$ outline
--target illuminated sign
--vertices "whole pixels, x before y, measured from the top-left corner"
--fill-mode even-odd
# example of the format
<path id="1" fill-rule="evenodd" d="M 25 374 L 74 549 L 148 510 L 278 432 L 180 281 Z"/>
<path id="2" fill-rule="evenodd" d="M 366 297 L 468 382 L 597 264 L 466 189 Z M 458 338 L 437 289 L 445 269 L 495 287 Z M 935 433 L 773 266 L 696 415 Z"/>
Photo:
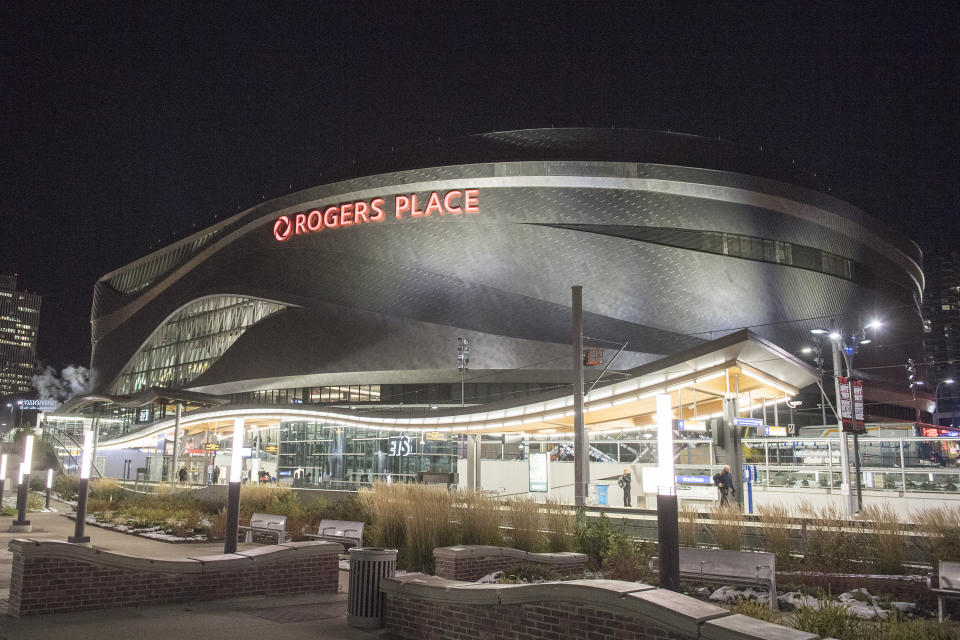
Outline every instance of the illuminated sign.
<path id="1" fill-rule="evenodd" d="M 44 411 L 56 409 L 60 405 L 55 399 L 25 399 L 23 400 L 17 400 L 17 405 L 23 410 L 37 410 Z"/>
<path id="2" fill-rule="evenodd" d="M 675 477 L 677 485 L 678 484 L 712 485 L 714 483 L 710 475 L 679 475 Z"/>
<path id="3" fill-rule="evenodd" d="M 444 192 L 433 191 L 423 200 L 416 194 L 398 194 L 388 199 L 376 198 L 351 202 L 280 216 L 273 224 L 273 236 L 278 241 L 284 241 L 292 236 L 363 224 L 381 223 L 389 219 L 388 212 L 395 219 L 402 219 L 405 215 L 412 218 L 427 217 L 435 214 L 441 216 L 479 213 L 479 189 L 454 189 Z"/>
<path id="4" fill-rule="evenodd" d="M 683 420 L 677 420 L 678 426 L 678 430 L 683 431 L 699 431 L 703 432 L 707 431 L 707 425 L 705 421 L 685 419 Z"/>
<path id="5" fill-rule="evenodd" d="M 278 445 L 266 445 L 263 450 L 267 453 L 277 453 L 278 451 Z"/>
<path id="6" fill-rule="evenodd" d="M 548 492 L 548 453 L 530 453 L 528 458 L 529 462 L 529 492 Z"/>
<path id="7" fill-rule="evenodd" d="M 745 418 L 733 418 L 733 424 L 736 426 L 759 427 L 763 427 L 763 420 L 759 419 Z"/>
<path id="8" fill-rule="evenodd" d="M 389 448 L 387 454 L 388 456 L 397 457 L 408 457 L 412 450 L 410 438 L 407 436 L 395 436 L 389 438 Z"/>
<path id="9" fill-rule="evenodd" d="M 787 436 L 787 428 L 784 426 L 764 426 L 764 436 Z"/>
<path id="10" fill-rule="evenodd" d="M 220 449 L 220 445 L 217 443 L 206 443 L 204 448 L 208 451 L 217 451 Z"/>
<path id="11" fill-rule="evenodd" d="M 423 439 L 427 441 L 443 441 L 446 439 L 443 433 L 436 431 L 431 432 L 425 432 L 423 435 Z"/>

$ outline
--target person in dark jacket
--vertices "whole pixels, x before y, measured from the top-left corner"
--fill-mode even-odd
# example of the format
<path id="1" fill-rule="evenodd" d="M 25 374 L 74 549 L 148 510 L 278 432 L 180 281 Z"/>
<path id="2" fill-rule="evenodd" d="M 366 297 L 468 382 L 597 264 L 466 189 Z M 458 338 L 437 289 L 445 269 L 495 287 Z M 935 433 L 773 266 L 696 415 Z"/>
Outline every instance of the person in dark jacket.
<path id="1" fill-rule="evenodd" d="M 733 483 L 733 479 L 729 465 L 725 465 L 722 471 L 715 476 L 714 479 L 719 491 L 720 495 L 721 506 L 729 506 L 729 496 L 735 495 L 735 491 Z"/>
<path id="2" fill-rule="evenodd" d="M 185 467 L 186 466 L 182 466 L 178 472 L 179 478 L 179 482 L 182 484 L 186 483 L 188 473 Z"/>
<path id="3" fill-rule="evenodd" d="M 625 507 L 631 507 L 631 475 L 627 469 L 624 469 L 623 475 L 619 477 L 618 484 L 623 490 L 623 503 Z"/>

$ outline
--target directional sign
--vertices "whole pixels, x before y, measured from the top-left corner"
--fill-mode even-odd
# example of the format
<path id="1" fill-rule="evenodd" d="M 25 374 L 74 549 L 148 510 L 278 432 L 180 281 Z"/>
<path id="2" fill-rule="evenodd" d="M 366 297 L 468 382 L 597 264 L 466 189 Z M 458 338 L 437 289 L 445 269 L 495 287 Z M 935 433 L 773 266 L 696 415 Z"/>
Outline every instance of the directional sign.
<path id="1" fill-rule="evenodd" d="M 206 443 L 204 448 L 208 451 L 217 451 L 220 449 L 220 445 L 217 443 Z"/>
<path id="2" fill-rule="evenodd" d="M 733 423 L 735 426 L 758 427 L 764 426 L 763 419 L 743 418 L 733 418 Z"/>
<path id="3" fill-rule="evenodd" d="M 764 436 L 788 436 L 787 428 L 782 426 L 764 426 Z"/>
<path id="4" fill-rule="evenodd" d="M 266 445 L 263 450 L 267 453 L 277 453 L 278 451 L 278 445 Z"/>

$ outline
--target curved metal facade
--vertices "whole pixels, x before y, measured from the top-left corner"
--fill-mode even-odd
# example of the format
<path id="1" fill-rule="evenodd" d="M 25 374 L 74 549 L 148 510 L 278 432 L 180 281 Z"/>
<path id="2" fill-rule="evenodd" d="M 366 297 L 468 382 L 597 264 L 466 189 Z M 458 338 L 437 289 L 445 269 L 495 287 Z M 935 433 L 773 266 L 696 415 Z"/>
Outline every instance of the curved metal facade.
<path id="1" fill-rule="evenodd" d="M 628 368 L 745 327 L 789 349 L 801 346 L 811 328 L 838 317 L 848 328 L 877 313 L 888 320 L 890 341 L 906 354 L 919 347 L 921 325 L 916 305 L 923 282 L 917 249 L 853 206 L 816 191 L 745 172 L 744 159 L 714 142 L 643 132 L 550 130 L 481 135 L 393 164 L 398 170 L 344 179 L 269 201 L 103 277 L 94 293 L 92 367 L 97 391 L 111 390 L 157 329 L 180 308 L 207 296 L 239 296 L 272 301 L 286 307 L 254 323 L 185 387 L 215 393 L 312 385 L 457 381 L 456 336 L 471 338 L 471 379 L 511 381 L 568 381 L 570 285 L 584 286 L 585 336 L 630 344 L 616 368 Z M 123 282 L 125 294 L 110 284 Z"/>

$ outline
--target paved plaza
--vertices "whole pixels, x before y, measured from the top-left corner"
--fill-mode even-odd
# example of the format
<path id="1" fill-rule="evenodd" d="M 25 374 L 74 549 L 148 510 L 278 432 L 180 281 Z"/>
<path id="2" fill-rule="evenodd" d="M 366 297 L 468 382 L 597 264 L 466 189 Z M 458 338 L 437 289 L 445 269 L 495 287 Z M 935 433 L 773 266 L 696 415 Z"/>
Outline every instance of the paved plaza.
<path id="1" fill-rule="evenodd" d="M 346 593 L 332 594 L 309 594 L 285 597 L 229 600 L 209 602 L 165 604 L 152 607 L 114 609 L 55 615 L 40 615 L 21 618 L 0 617 L 0 640 L 110 640 L 114 638 L 134 638 L 138 640 L 182 640 L 196 638 L 202 640 L 264 639 L 279 638 L 286 640 L 325 639 L 368 640 L 393 637 L 381 631 L 365 631 L 348 627 L 346 620 Z M 222 553 L 223 543 L 197 544 L 170 544 L 88 526 L 86 530 L 94 547 L 121 553 L 155 558 L 174 559 Z M 14 517 L 0 517 L 0 599 L 5 601 L 9 593 L 12 556 L 7 547 L 10 540 L 16 537 L 51 540 L 64 540 L 74 532 L 74 522 L 63 515 L 72 509 L 52 500 L 51 504 L 58 512 L 28 514 L 34 530 L 29 534 L 15 534 L 7 532 Z M 239 544 L 239 550 L 255 546 Z"/>

